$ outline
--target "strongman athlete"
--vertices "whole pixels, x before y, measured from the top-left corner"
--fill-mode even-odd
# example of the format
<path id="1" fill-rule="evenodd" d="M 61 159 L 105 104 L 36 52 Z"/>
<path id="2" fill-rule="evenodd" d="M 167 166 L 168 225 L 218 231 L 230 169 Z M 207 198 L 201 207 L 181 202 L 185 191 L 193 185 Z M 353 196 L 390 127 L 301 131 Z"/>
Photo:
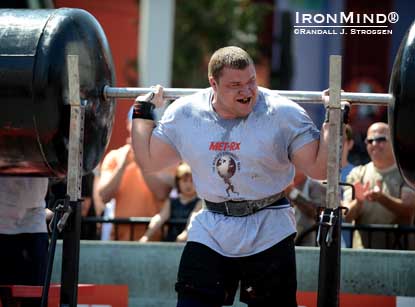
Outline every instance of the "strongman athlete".
<path id="1" fill-rule="evenodd" d="M 294 102 L 271 94 L 270 90 L 257 87 L 255 66 L 251 58 L 243 49 L 236 47 L 227 47 L 217 50 L 211 57 L 208 69 L 208 76 L 211 87 L 189 96 L 180 98 L 169 106 L 158 123 L 153 122 L 152 109 L 163 106 L 163 89 L 158 85 L 153 93 L 137 98 L 134 111 L 132 138 L 137 161 L 144 172 L 153 172 L 183 160 L 191 166 L 195 185 L 199 196 L 205 200 L 204 207 L 190 225 L 188 241 L 182 254 L 176 286 L 179 307 L 206 307 L 232 305 L 237 287 L 240 282 L 240 300 L 251 306 L 296 306 L 296 272 L 294 244 L 293 239 L 296 229 L 293 211 L 282 192 L 293 179 L 295 168 L 316 179 L 322 179 L 326 177 L 328 126 L 324 124 L 320 133 L 304 110 Z"/>

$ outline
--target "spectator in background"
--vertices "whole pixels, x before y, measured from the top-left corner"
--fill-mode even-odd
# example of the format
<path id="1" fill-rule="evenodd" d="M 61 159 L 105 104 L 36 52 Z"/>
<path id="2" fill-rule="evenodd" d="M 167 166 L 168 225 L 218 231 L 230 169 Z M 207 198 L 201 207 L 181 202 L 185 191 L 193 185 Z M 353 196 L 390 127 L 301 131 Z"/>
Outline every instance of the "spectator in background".
<path id="1" fill-rule="evenodd" d="M 342 153 L 342 159 L 341 161 L 342 165 L 340 175 L 340 181 L 344 183 L 348 182 L 347 181 L 347 177 L 355 165 L 349 162 L 349 155 L 351 151 L 354 146 L 353 134 L 353 130 L 349 124 L 344 125 Z M 342 229 L 342 247 L 346 247 L 351 248 L 352 246 L 352 231 L 348 230 Z M 343 201 L 343 194 L 344 188 L 342 185 L 341 189 L 342 197 Z"/>
<path id="2" fill-rule="evenodd" d="M 48 186 L 48 178 L 22 177 L 0 177 L 0 244 L 1 248 L 0 257 L 0 285 L 42 285 L 45 277 L 45 272 L 47 263 L 48 245 L 48 237 L 46 220 L 47 214 L 50 215 L 51 211 L 46 208 L 45 197 Z"/>
<path id="3" fill-rule="evenodd" d="M 378 122 L 371 125 L 367 131 L 366 144 L 367 150 L 372 162 L 354 168 L 347 177 L 347 181 L 355 186 L 356 199 L 351 200 L 351 189 L 346 189 L 344 195 L 345 200 L 344 205 L 348 207 L 350 211 L 345 215 L 345 219 L 348 223 L 353 221 L 357 224 L 401 224 L 410 225 L 414 223 L 415 207 L 415 194 L 404 182 L 396 165 L 392 150 L 392 146 L 390 140 L 390 130 L 386 123 Z M 370 242 L 367 232 L 361 231 L 361 246 L 375 248 L 390 248 L 387 241 L 384 233 L 372 233 Z M 360 247 L 358 242 L 354 242 L 354 247 Z"/>
<path id="4" fill-rule="evenodd" d="M 141 237 L 140 242 L 147 242 L 157 230 L 161 229 L 166 221 L 177 219 L 185 219 L 188 221 L 185 225 L 173 224 L 167 226 L 167 232 L 165 236 L 163 236 L 163 241 L 170 241 L 185 242 L 187 239 L 187 227 L 191 220 L 193 215 L 197 213 L 202 207 L 202 201 L 197 196 L 193 182 L 190 166 L 185 163 L 183 163 L 178 166 L 176 173 L 175 180 L 178 193 L 178 197 L 172 198 L 166 201 L 161 211 L 153 217 L 145 234 Z"/>
<path id="5" fill-rule="evenodd" d="M 353 127 L 354 141 L 354 146 L 350 153 L 349 159 L 356 165 L 360 165 L 368 163 L 370 159 L 367 153 L 365 141 L 367 130 L 370 125 L 375 122 L 383 122 L 387 120 L 387 106 L 359 105 L 351 105 L 349 117 L 350 119 L 350 123 Z M 371 78 L 361 76 L 352 79 L 350 83 L 346 85 L 345 91 L 350 92 L 375 93 L 381 93 L 385 91 L 385 87 L 380 84 L 378 80 Z"/>
<path id="6" fill-rule="evenodd" d="M 125 145 L 115 150 L 110 151 L 105 157 L 102 164 L 98 190 L 103 202 L 106 203 L 114 199 L 115 203 L 115 218 L 138 217 L 151 217 L 159 212 L 173 185 L 173 176 L 169 176 L 167 173 L 147 174 L 143 174 L 137 164 L 135 163 L 131 145 L 131 138 L 128 137 Z M 146 230 L 146 225 L 135 225 L 134 229 L 134 233 L 130 233 L 130 225 L 118 225 L 117 232 L 118 236 L 116 239 L 113 231 L 112 239 L 121 240 L 139 240 L 143 235 Z M 130 134 L 131 131 L 132 108 L 127 116 L 126 127 Z M 161 239 L 161 232 L 153 237 L 156 241 Z"/>

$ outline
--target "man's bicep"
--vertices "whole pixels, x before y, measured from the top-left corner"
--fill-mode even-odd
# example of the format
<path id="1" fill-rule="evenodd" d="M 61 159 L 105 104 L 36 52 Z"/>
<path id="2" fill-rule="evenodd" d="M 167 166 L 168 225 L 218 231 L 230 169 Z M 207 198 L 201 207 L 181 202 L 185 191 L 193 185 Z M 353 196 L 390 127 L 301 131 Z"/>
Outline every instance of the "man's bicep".
<path id="1" fill-rule="evenodd" d="M 318 150 L 318 146 L 319 142 L 316 140 L 306 144 L 298 149 L 292 154 L 291 159 L 292 162 L 296 168 L 302 171 L 307 175 L 313 177 L 313 170 L 316 166 L 315 165 L 316 157 Z"/>
<path id="2" fill-rule="evenodd" d="M 150 142 L 150 155 L 152 163 L 159 170 L 169 167 L 180 162 L 180 155 L 173 146 L 158 137 L 153 135 Z"/>

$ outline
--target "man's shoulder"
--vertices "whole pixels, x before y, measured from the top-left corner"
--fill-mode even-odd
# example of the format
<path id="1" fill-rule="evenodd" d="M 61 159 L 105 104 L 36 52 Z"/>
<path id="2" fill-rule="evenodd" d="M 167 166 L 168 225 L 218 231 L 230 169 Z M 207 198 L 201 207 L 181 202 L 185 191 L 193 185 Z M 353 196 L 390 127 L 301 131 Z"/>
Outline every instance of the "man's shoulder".
<path id="1" fill-rule="evenodd" d="M 207 89 L 202 89 L 190 95 L 184 96 L 179 98 L 171 103 L 169 107 L 173 107 L 177 109 L 180 108 L 196 107 L 197 106 L 206 104 L 210 99 L 212 95 L 212 89 L 210 88 L 205 88 Z"/>
<path id="2" fill-rule="evenodd" d="M 281 110 L 285 113 L 286 112 L 296 112 L 302 110 L 301 106 L 295 102 L 287 98 L 277 94 L 271 90 L 267 88 L 262 87 L 258 87 L 259 97 L 259 102 L 261 102 L 262 101 L 268 110 Z"/>
<path id="3" fill-rule="evenodd" d="M 203 89 L 193 94 L 181 97 L 174 101 L 169 104 L 164 113 L 162 117 L 162 122 L 167 121 L 177 121 L 181 122 L 186 119 L 194 118 L 195 114 L 199 114 L 199 116 L 203 116 L 203 111 L 209 111 L 209 103 L 211 95 L 211 89 L 209 88 L 207 89 Z"/>

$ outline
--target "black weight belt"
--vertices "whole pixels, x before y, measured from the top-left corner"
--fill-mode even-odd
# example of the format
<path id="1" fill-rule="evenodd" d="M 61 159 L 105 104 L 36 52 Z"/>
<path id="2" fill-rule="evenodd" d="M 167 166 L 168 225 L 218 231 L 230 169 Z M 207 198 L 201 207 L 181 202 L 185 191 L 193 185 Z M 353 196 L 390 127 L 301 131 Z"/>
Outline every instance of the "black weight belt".
<path id="1" fill-rule="evenodd" d="M 207 200 L 204 200 L 204 207 L 208 210 L 212 212 L 219 213 L 228 216 L 240 217 L 249 215 L 270 206 L 286 205 L 289 204 L 288 200 L 284 197 L 284 193 L 283 192 L 258 200 L 232 201 L 228 201 L 217 203 L 211 202 Z"/>

